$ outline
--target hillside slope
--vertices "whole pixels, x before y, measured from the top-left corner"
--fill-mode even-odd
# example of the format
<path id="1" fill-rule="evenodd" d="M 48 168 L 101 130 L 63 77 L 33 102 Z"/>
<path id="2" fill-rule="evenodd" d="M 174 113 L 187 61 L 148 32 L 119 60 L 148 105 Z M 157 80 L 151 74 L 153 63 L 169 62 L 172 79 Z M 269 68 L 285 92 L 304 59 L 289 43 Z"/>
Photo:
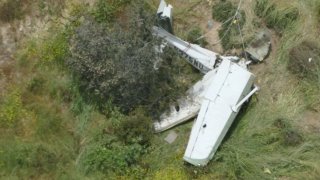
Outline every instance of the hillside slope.
<path id="1" fill-rule="evenodd" d="M 320 18 L 320 3 L 316 0 L 294 1 L 282 0 L 244 0 L 240 7 L 245 20 L 241 26 L 244 46 L 250 41 L 256 32 L 266 29 L 272 33 L 272 49 L 267 59 L 250 67 L 256 78 L 261 90 L 245 107 L 235 121 L 213 159 L 208 166 L 200 168 L 184 163 L 182 159 L 192 125 L 192 121 L 160 134 L 152 133 L 151 121 L 191 85 L 202 76 L 173 51 L 169 49 L 164 57 L 165 61 L 159 74 L 152 74 L 152 78 L 159 78 L 143 95 L 143 99 L 125 111 L 120 108 L 126 105 L 121 104 L 122 100 L 116 101 L 93 88 L 101 85 L 93 82 L 111 83 L 121 90 L 121 78 L 108 81 L 106 79 L 113 76 L 112 72 L 94 67 L 90 86 L 85 86 L 85 78 L 79 80 L 79 76 L 69 64 L 71 58 L 78 57 L 72 54 L 76 40 L 84 40 L 83 34 L 90 34 L 91 41 L 79 49 L 88 57 L 93 57 L 97 54 L 102 62 L 123 57 L 122 54 L 132 55 L 138 60 L 145 49 L 140 49 L 138 54 L 130 51 L 135 46 L 127 46 L 119 51 L 99 49 L 99 47 L 112 48 L 114 45 L 93 44 L 104 38 L 109 42 L 113 34 L 119 42 L 124 37 L 135 37 L 123 42 L 137 44 L 144 42 L 153 43 L 148 36 L 149 21 L 137 20 L 133 18 L 152 16 L 157 9 L 158 1 L 136 1 L 133 6 L 132 1 L 92 0 L 53 1 L 49 0 L 2 0 L 0 6 L 0 177 L 4 179 L 176 179 L 317 179 L 320 175 L 320 163 L 318 159 L 320 151 Z M 167 0 L 174 6 L 174 25 L 176 36 L 195 42 L 199 36 L 205 35 L 204 41 L 197 41 L 208 48 L 221 53 L 240 55 L 242 48 L 242 41 L 236 28 L 224 36 L 224 25 L 213 14 L 212 9 L 224 3 L 218 0 L 203 1 L 199 0 Z M 173 144 L 167 144 L 164 139 L 170 131 L 174 131 L 179 135 Z M 227 0 L 232 6 L 237 7 L 239 2 L 235 0 Z M 129 97 L 111 91 L 113 97 Z M 107 102 L 99 101 L 97 94 L 103 98 L 111 99 Z M 213 29 L 207 29 L 207 23 L 212 20 Z M 137 23 L 136 29 L 130 28 L 130 23 Z M 102 53 L 113 51 L 115 56 Z M 118 76 L 127 77 L 123 73 L 114 73 Z M 130 77 L 130 82 L 137 83 L 136 79 Z M 92 51 L 85 51 L 89 47 L 95 47 Z M 116 69 L 117 64 L 108 66 Z M 10 11 L 14 6 L 18 11 Z M 143 77 L 139 71 L 133 71 Z"/>

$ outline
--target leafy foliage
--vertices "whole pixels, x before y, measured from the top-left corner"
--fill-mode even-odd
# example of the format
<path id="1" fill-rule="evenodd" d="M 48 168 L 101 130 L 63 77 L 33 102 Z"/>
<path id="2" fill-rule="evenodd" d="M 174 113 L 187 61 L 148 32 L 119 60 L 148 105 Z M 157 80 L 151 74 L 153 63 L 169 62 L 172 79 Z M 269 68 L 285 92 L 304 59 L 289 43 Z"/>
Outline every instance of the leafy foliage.
<path id="1" fill-rule="evenodd" d="M 119 174 L 123 172 L 133 164 L 137 162 L 137 161 L 140 156 L 142 149 L 142 147 L 136 144 L 135 145 L 125 146 L 120 146 L 112 145 L 108 147 L 100 146 L 91 149 L 85 157 L 84 163 L 86 168 L 84 169 L 88 173 L 94 171 L 99 171 L 107 174 L 108 173 L 114 173 Z"/>
<path id="2" fill-rule="evenodd" d="M 143 104 L 150 93 L 150 87 L 155 80 L 156 76 L 156 72 L 153 67 L 156 55 L 153 50 L 155 44 L 147 28 L 134 24 L 137 26 L 131 26 L 131 31 L 127 31 L 116 26 L 117 30 L 108 30 L 91 20 L 89 20 L 78 28 L 72 42 L 72 56 L 67 63 L 78 79 L 79 83 L 79 88 L 89 97 L 95 102 L 102 104 L 111 99 L 114 104 L 120 107 L 124 111 L 129 111 L 137 105 Z"/>
<path id="3" fill-rule="evenodd" d="M 104 173 L 108 173 L 123 174 L 129 167 L 137 165 L 142 154 L 146 153 L 146 150 L 150 143 L 151 137 L 151 128 L 150 124 L 151 122 L 148 118 L 144 116 L 142 112 L 136 111 L 134 115 L 130 116 L 125 116 L 115 110 L 112 114 L 109 120 L 113 123 L 112 124 L 99 133 L 97 133 L 94 141 L 85 152 L 85 155 L 81 158 L 82 166 L 85 170 L 88 173 L 92 171 L 100 171 Z"/>
<path id="4" fill-rule="evenodd" d="M 152 122 L 150 118 L 144 115 L 145 113 L 141 110 L 143 109 L 138 109 L 131 113 L 130 116 L 121 121 L 119 125 L 115 127 L 114 133 L 120 140 L 127 144 L 132 144 L 137 143 L 142 145 L 145 146 L 149 145 L 152 135 L 152 129 L 151 122 Z"/>
<path id="5" fill-rule="evenodd" d="M 13 126 L 24 117 L 27 116 L 27 111 L 24 109 L 21 98 L 21 94 L 18 90 L 14 90 L 3 99 L 0 104 L 0 126 L 4 126 L 6 127 L 10 126 L 11 127 Z"/>
<path id="6" fill-rule="evenodd" d="M 41 45 L 40 55 L 39 59 L 40 58 L 43 63 L 50 63 L 54 62 L 60 64 L 64 64 L 64 61 L 69 52 L 68 49 L 68 35 L 66 32 L 62 31 L 63 32 L 59 32 L 55 35 L 49 38 Z"/>
<path id="7" fill-rule="evenodd" d="M 1 162 L 5 168 L 10 169 L 16 169 L 14 168 L 23 169 L 28 169 L 26 170 L 36 169 L 40 173 L 49 172 L 56 168 L 56 164 L 58 161 L 57 155 L 46 147 L 40 144 L 31 144 L 14 141 L 12 142 L 7 142 L 5 147 L 3 143 L 0 147 L 1 149 L 0 158 Z"/>

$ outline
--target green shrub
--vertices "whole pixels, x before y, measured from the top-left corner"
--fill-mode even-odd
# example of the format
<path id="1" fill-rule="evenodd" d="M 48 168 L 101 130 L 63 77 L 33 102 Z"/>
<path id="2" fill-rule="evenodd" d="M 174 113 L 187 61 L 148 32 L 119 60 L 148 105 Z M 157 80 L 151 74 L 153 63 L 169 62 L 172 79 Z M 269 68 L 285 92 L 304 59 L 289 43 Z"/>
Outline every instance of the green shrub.
<path id="1" fill-rule="evenodd" d="M 104 22 L 106 23 L 111 22 L 113 21 L 117 13 L 120 12 L 123 7 L 130 2 L 132 1 L 130 0 L 98 0 L 96 4 L 96 7 L 92 13 L 96 20 L 97 21 L 101 23 Z"/>
<path id="2" fill-rule="evenodd" d="M 30 174 L 33 173 L 41 174 L 42 173 L 48 173 L 55 169 L 58 161 L 57 155 L 43 145 L 39 144 L 31 144 L 20 142 L 14 141 L 8 142 L 2 141 L 0 148 L 1 148 L 0 159 L 1 163 L 3 163 L 4 169 L 7 171 L 4 173 L 10 174 L 15 171 L 27 170 Z"/>
<path id="3" fill-rule="evenodd" d="M 187 37 L 187 41 L 191 43 L 197 44 L 203 47 L 208 44 L 205 40 L 204 38 L 198 39 L 199 38 L 203 35 L 203 33 L 201 29 L 202 28 L 196 27 L 192 27 L 194 28 L 190 28 L 192 29 L 188 31 Z"/>
<path id="4" fill-rule="evenodd" d="M 132 113 L 127 117 L 122 120 L 119 125 L 115 128 L 114 132 L 117 137 L 126 144 L 133 144 L 137 143 L 143 146 L 148 146 L 152 137 L 152 128 L 151 124 L 152 120 L 148 117 L 145 116 L 142 110 L 136 110 L 136 111 Z"/>
<path id="5" fill-rule="evenodd" d="M 5 99 L 0 100 L 0 126 L 8 127 L 12 127 L 18 123 L 22 118 L 26 118 L 27 114 L 27 111 L 24 109 L 21 98 L 21 94 L 20 91 L 16 90 L 11 91 L 8 95 L 3 98 Z"/>
<path id="6" fill-rule="evenodd" d="M 38 54 L 40 55 L 40 62 L 45 64 L 46 63 L 56 63 L 61 65 L 65 65 L 65 62 L 67 55 L 68 57 L 69 49 L 68 43 L 69 39 L 69 35 L 67 32 L 61 31 L 52 36 L 47 38 L 42 44 L 39 44 Z"/>
<path id="7" fill-rule="evenodd" d="M 220 1 L 215 5 L 213 6 L 212 11 L 212 15 L 213 19 L 214 19 L 220 22 L 223 22 L 234 16 L 237 10 L 237 7 L 233 5 L 230 1 Z"/>
<path id="8" fill-rule="evenodd" d="M 117 175 L 126 175 L 126 172 L 129 172 L 131 168 L 139 165 L 141 156 L 146 153 L 152 137 L 151 124 L 151 120 L 144 116 L 143 110 L 139 109 L 128 116 L 123 115 L 117 110 L 113 110 L 109 112 L 108 125 L 102 127 L 95 131 L 95 135 L 92 135 L 92 141 L 86 145 L 84 151 L 81 156 L 79 166 L 87 173 L 98 171 L 110 175 L 112 174 Z"/>
<path id="9" fill-rule="evenodd" d="M 270 14 L 274 11 L 276 10 L 275 5 L 270 3 L 269 0 L 257 0 L 255 5 L 254 10 L 255 14 L 259 17 L 262 18 L 269 14 Z"/>
<path id="10" fill-rule="evenodd" d="M 124 174 L 124 173 L 129 167 L 137 162 L 140 156 L 142 151 L 142 147 L 136 144 L 135 145 L 125 146 L 109 145 L 105 147 L 104 146 L 96 147 L 92 149 L 85 155 L 83 163 L 84 163 L 85 171 L 87 173 L 98 171 L 108 174 Z"/>
<path id="11" fill-rule="evenodd" d="M 57 27 L 50 29 L 50 35 L 44 36 L 41 39 L 43 40 L 35 39 L 30 39 L 24 44 L 23 44 L 25 48 L 21 49 L 17 54 L 18 59 L 19 61 L 19 65 L 22 67 L 38 68 L 43 65 L 55 64 L 62 68 L 65 66 L 65 61 L 69 54 L 69 48 L 68 44 L 71 33 L 70 27 L 62 28 L 55 28 Z M 53 67 L 46 67 L 48 69 Z M 40 67 L 40 68 L 44 68 L 44 67 Z"/>
<path id="12" fill-rule="evenodd" d="M 138 28 L 132 24 L 131 31 L 128 32 L 121 28 L 113 31 L 108 30 L 91 20 L 89 20 L 78 28 L 72 42 L 72 56 L 67 63 L 73 73 L 83 97 L 91 102 L 96 104 L 100 109 L 104 107 L 105 103 L 111 100 L 113 104 L 121 108 L 122 112 L 130 112 L 136 105 L 143 104 L 150 94 L 150 88 L 156 77 L 156 72 L 153 67 L 155 59 L 154 42 L 151 33 L 147 30 L 149 23 L 144 27 Z"/>
<path id="13" fill-rule="evenodd" d="M 283 32 L 285 29 L 298 19 L 299 14 L 299 10 L 298 9 L 294 7 L 279 9 L 273 4 L 271 3 L 267 0 L 257 0 L 255 6 L 254 11 L 257 16 L 264 19 L 265 22 L 268 28 L 272 28 L 276 30 L 279 33 Z"/>

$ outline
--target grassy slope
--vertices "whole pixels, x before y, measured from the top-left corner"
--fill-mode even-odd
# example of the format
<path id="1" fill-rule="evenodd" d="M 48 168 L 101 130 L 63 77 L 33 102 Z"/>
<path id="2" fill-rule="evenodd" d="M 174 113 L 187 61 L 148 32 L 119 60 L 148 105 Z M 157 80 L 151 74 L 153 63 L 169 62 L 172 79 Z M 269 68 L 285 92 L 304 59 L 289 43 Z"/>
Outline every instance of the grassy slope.
<path id="1" fill-rule="evenodd" d="M 171 145 L 166 144 L 163 139 L 169 132 L 155 135 L 153 142 L 148 154 L 142 160 L 145 165 L 146 177 L 150 179 L 221 179 L 230 178 L 259 179 L 289 178 L 294 177 L 299 179 L 303 178 L 312 179 L 320 175 L 320 163 L 318 159 L 320 142 L 317 135 L 313 132 L 305 132 L 300 128 L 304 113 L 307 109 L 309 102 L 304 100 L 303 83 L 299 81 L 287 71 L 288 50 L 305 38 L 311 38 L 318 37 L 317 24 L 313 8 L 316 0 L 298 1 L 290 2 L 282 0 L 276 2 L 279 7 L 295 6 L 299 8 L 300 16 L 299 21 L 291 28 L 286 30 L 282 37 L 274 36 L 273 51 L 264 64 L 254 66 L 253 70 L 257 76 L 257 82 L 262 88 L 258 96 L 254 98 L 236 120 L 219 150 L 208 166 L 203 168 L 196 168 L 183 163 L 182 158 L 192 125 L 191 121 L 174 129 L 179 133 L 178 140 Z M 29 40 L 21 44 L 21 50 L 16 57 L 17 60 L 12 72 L 17 74 L 8 84 L 1 96 L 1 102 L 11 102 L 6 106 L 13 114 L 8 128 L 1 128 L 0 139 L 0 177 L 15 178 L 24 177 L 48 179 L 53 178 L 77 179 L 85 177 L 78 169 L 78 162 L 81 151 L 92 139 L 96 133 L 101 131 L 106 125 L 105 117 L 94 111 L 92 107 L 85 105 L 77 95 L 71 84 L 69 75 L 55 65 L 46 62 L 39 65 L 39 61 L 56 59 L 64 55 L 63 49 L 55 48 L 66 42 L 55 36 L 42 35 L 45 41 Z M 176 32 L 179 36 L 185 37 L 184 29 L 189 27 L 188 18 L 201 18 L 201 14 L 192 11 L 194 5 L 199 5 L 198 1 L 171 0 L 170 2 L 174 5 Z M 256 18 L 252 12 L 254 1 L 246 4 L 244 9 L 252 20 Z M 297 143 L 291 139 L 290 132 L 302 136 L 302 143 Z M 255 26 L 248 21 L 247 28 L 244 33 L 250 34 Z M 104 176 L 94 172 L 87 178 L 98 178 Z M 65 31 L 60 27 L 53 28 L 53 32 Z M 158 1 L 148 1 L 156 9 Z M 42 52 L 50 52 L 53 47 L 55 54 Z M 129 175 L 120 178 L 129 179 Z M 0 105 L 1 110 L 6 109 Z"/>
<path id="2" fill-rule="evenodd" d="M 273 33 L 273 51 L 265 63 L 251 67 L 257 76 L 257 83 L 263 88 L 256 97 L 252 99 L 248 107 L 237 119 L 229 132 L 227 137 L 215 156 L 208 166 L 202 169 L 189 167 L 183 164 L 181 160 L 187 141 L 191 124 L 184 125 L 176 129 L 179 133 L 179 138 L 177 142 L 170 146 L 165 144 L 162 140 L 165 134 L 158 137 L 157 142 L 162 141 L 162 146 L 157 144 L 156 149 L 149 158 L 155 158 L 155 160 L 149 160 L 154 163 L 153 168 L 159 170 L 163 175 L 167 173 L 172 174 L 176 177 L 180 175 L 182 180 L 185 175 L 201 179 L 224 178 L 229 178 L 236 179 L 240 178 L 249 179 L 255 179 L 259 178 L 270 179 L 282 177 L 315 179 L 320 173 L 320 164 L 316 159 L 319 149 L 320 143 L 318 139 L 318 135 L 314 132 L 306 132 L 301 129 L 304 123 L 304 112 L 308 110 L 310 102 L 306 101 L 306 96 L 314 96 L 313 100 L 319 99 L 319 91 L 309 95 L 304 93 L 304 82 L 298 80 L 287 71 L 288 51 L 300 42 L 306 39 L 312 39 L 319 37 L 318 24 L 316 21 L 315 6 L 316 1 L 311 0 L 307 1 L 294 1 L 294 2 L 282 0 L 283 1 L 274 1 L 279 9 L 294 6 L 299 9 L 299 20 L 284 32 L 282 38 Z M 254 1 L 248 1 L 243 7 L 249 17 L 244 30 L 244 35 L 250 35 L 259 29 L 251 23 L 254 21 L 259 21 L 252 11 L 254 7 Z M 183 19 L 176 19 L 175 23 L 179 26 L 186 24 L 184 20 L 198 16 L 197 12 L 190 11 L 180 14 L 186 6 L 192 6 L 192 3 L 186 5 L 177 6 L 181 1 L 171 1 L 176 5 L 174 9 L 178 17 L 183 17 Z M 302 137 L 302 142 L 296 143 L 296 139 Z M 177 169 L 173 173 L 171 168 Z"/>

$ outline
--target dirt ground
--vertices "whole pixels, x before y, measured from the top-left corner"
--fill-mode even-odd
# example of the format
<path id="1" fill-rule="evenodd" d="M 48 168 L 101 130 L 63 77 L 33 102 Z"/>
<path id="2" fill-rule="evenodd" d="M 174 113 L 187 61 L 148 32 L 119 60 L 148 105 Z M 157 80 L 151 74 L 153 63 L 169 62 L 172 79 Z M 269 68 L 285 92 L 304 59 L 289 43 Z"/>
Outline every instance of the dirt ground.
<path id="1" fill-rule="evenodd" d="M 301 121 L 300 125 L 303 130 L 307 132 L 320 133 L 320 114 L 316 112 L 312 111 L 307 111 L 304 113 L 304 117 L 301 120 Z"/>

